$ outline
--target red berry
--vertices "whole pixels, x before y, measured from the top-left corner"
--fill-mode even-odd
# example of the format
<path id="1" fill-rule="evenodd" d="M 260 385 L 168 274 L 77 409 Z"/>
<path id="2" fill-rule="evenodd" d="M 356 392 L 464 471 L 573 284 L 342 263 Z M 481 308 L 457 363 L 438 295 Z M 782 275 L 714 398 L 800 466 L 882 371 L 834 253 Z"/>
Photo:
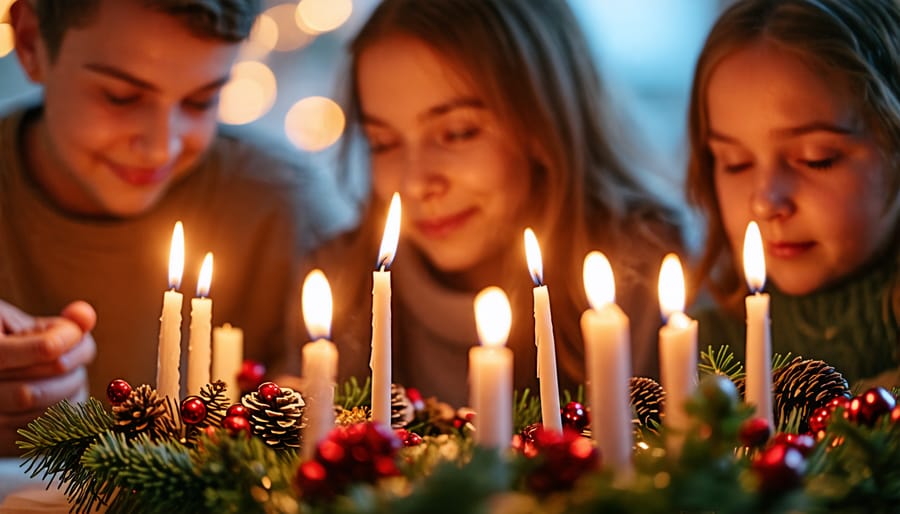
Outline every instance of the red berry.
<path id="1" fill-rule="evenodd" d="M 771 435 L 771 429 L 767 419 L 759 417 L 754 417 L 743 422 L 739 430 L 739 439 L 743 445 L 753 447 L 762 446 L 768 440 Z"/>
<path id="2" fill-rule="evenodd" d="M 857 422 L 870 426 L 874 425 L 875 423 L 882 415 L 887 414 L 896 406 L 896 400 L 893 396 L 887 389 L 880 387 L 876 387 L 868 390 L 860 396 L 857 418 Z"/>
<path id="3" fill-rule="evenodd" d="M 222 425 L 228 432 L 232 436 L 236 436 L 243 434 L 249 437 L 250 433 L 250 425 L 248 419 L 242 416 L 226 416 L 223 420 Z"/>
<path id="4" fill-rule="evenodd" d="M 226 411 L 226 416 L 239 416 L 249 418 L 249 411 L 241 404 L 232 404 Z"/>
<path id="5" fill-rule="evenodd" d="M 253 360 L 247 359 L 242 362 L 241 370 L 237 377 L 239 389 L 243 392 L 249 392 L 255 390 L 265 377 L 266 371 L 265 365 Z"/>
<path id="6" fill-rule="evenodd" d="M 815 447 L 816 441 L 814 437 L 808 434 L 778 433 L 772 442 L 772 446 L 779 445 L 789 446 L 797 450 L 805 457 L 811 453 Z"/>
<path id="7" fill-rule="evenodd" d="M 562 425 L 580 433 L 590 424 L 590 418 L 588 412 L 582 404 L 574 401 L 570 401 L 561 409 Z"/>
<path id="8" fill-rule="evenodd" d="M 189 396 L 182 401 L 180 410 L 182 419 L 186 424 L 193 425 L 197 425 L 205 420 L 207 413 L 207 408 L 205 403 L 199 396 Z"/>
<path id="9" fill-rule="evenodd" d="M 269 403 L 273 402 L 281 393 L 281 390 L 279 386 L 273 382 L 265 382 L 260 384 L 257 390 L 258 395 L 265 401 Z"/>
<path id="10" fill-rule="evenodd" d="M 893 423 L 900 423 L 900 405 L 899 405 L 893 408 L 890 415 L 890 421 Z"/>
<path id="11" fill-rule="evenodd" d="M 849 408 L 851 399 L 844 396 L 835 396 L 825 405 L 833 411 L 839 407 L 845 409 Z"/>
<path id="12" fill-rule="evenodd" d="M 774 444 L 762 452 L 752 463 L 752 468 L 759 481 L 759 487 L 763 492 L 776 493 L 787 491 L 801 486 L 806 464 L 802 453 L 792 446 L 784 444 Z"/>
<path id="13" fill-rule="evenodd" d="M 817 433 L 824 430 L 829 423 L 832 413 L 832 409 L 827 406 L 817 408 L 810 417 L 808 422 L 811 433 Z"/>
<path id="14" fill-rule="evenodd" d="M 111 381 L 107 388 L 107 396 L 109 400 L 114 406 L 122 403 L 130 396 L 132 389 L 131 385 L 127 381 L 120 379 L 116 379 Z"/>

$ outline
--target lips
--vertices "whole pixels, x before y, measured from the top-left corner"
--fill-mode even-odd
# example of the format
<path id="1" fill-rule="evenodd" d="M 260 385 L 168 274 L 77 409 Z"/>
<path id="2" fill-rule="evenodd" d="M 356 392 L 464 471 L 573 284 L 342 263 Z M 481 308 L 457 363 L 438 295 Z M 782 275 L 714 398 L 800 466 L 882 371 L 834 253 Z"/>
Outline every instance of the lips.
<path id="1" fill-rule="evenodd" d="M 416 228 L 425 236 L 431 238 L 443 238 L 464 225 L 477 212 L 477 208 L 471 208 L 451 215 L 420 220 L 415 222 Z"/>
<path id="2" fill-rule="evenodd" d="M 774 257 L 785 259 L 794 258 L 803 255 L 814 247 L 816 243 L 812 241 L 795 242 L 779 241 L 774 241 L 767 244 L 768 253 Z"/>
<path id="3" fill-rule="evenodd" d="M 153 168 L 124 166 L 111 163 L 108 164 L 115 175 L 128 184 L 138 187 L 153 185 L 160 183 L 167 179 L 171 173 L 172 169 L 171 165 Z"/>

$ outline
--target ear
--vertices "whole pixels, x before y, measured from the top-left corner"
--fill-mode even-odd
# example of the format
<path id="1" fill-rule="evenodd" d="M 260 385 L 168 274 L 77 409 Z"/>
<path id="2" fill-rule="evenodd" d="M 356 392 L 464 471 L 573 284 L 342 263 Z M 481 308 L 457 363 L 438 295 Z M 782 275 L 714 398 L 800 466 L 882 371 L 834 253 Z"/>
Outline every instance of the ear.
<path id="1" fill-rule="evenodd" d="M 46 54 L 44 42 L 40 35 L 38 19 L 31 1 L 27 0 L 17 0 L 10 7 L 10 23 L 13 29 L 16 54 L 21 66 L 31 81 L 38 83 L 43 82 L 43 63 L 48 62 L 43 58 Z"/>

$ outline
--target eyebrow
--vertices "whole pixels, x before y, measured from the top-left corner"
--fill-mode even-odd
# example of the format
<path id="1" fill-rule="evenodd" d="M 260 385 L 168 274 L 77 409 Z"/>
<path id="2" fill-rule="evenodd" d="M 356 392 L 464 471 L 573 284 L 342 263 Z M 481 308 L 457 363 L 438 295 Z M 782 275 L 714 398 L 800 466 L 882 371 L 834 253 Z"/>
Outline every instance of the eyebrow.
<path id="1" fill-rule="evenodd" d="M 420 122 L 439 117 L 444 115 L 456 109 L 465 108 L 475 108 L 479 109 L 484 108 L 484 103 L 479 99 L 472 97 L 461 97 L 433 106 L 417 117 Z M 362 112 L 361 117 L 363 124 L 386 126 L 389 124 L 375 116 Z"/>
<path id="2" fill-rule="evenodd" d="M 850 135 L 858 132 L 851 127 L 839 125 L 830 122 L 814 121 L 800 126 L 771 130 L 771 135 L 775 137 L 795 137 L 817 132 L 827 132 L 842 135 Z M 727 135 L 710 130 L 708 139 L 732 143 L 737 143 L 736 139 Z"/>
<path id="3" fill-rule="evenodd" d="M 127 82 L 137 87 L 159 93 L 159 89 L 156 85 L 134 76 L 123 70 L 101 63 L 88 63 L 83 66 L 91 71 Z M 230 77 L 224 76 L 198 88 L 191 93 L 194 94 L 217 89 L 227 83 Z"/>

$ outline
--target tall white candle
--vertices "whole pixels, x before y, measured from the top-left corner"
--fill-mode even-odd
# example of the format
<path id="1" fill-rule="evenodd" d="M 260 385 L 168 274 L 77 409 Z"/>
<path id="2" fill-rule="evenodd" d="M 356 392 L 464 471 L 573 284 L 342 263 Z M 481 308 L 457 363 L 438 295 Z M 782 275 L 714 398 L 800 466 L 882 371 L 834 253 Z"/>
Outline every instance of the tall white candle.
<path id="1" fill-rule="evenodd" d="M 588 399 L 593 413 L 591 432 L 605 462 L 615 472 L 618 479 L 627 479 L 632 476 L 633 468 L 631 459 L 633 443 L 629 384 L 630 380 L 631 360 L 629 325 L 628 318 L 615 302 L 615 289 L 613 273 L 607 258 L 601 252 L 591 252 L 585 258 L 583 272 L 584 285 L 591 307 L 582 314 L 581 325 L 585 346 L 587 370 Z"/>
<path id="2" fill-rule="evenodd" d="M 332 314 L 332 297 L 329 284 L 324 274 L 319 270 L 314 270 L 307 275 L 304 282 L 302 294 L 302 307 L 304 319 L 312 341 L 304 345 L 302 351 L 302 377 L 305 385 L 304 398 L 306 405 L 307 425 L 304 431 L 302 449 L 302 456 L 306 459 L 313 457 L 317 445 L 334 426 L 334 389 L 337 371 L 338 353 L 334 344 L 328 340 Z"/>
<path id="3" fill-rule="evenodd" d="M 539 380 L 541 403 L 543 429 L 561 432 L 562 426 L 559 402 L 559 392 L 555 346 L 548 288 L 543 282 L 543 272 L 542 257 L 539 244 L 534 233 L 531 228 L 526 228 L 524 232 L 524 241 L 527 261 L 530 273 L 535 285 L 533 289 L 535 329 L 534 335 L 537 348 L 537 376 Z"/>
<path id="4" fill-rule="evenodd" d="M 389 269 L 395 255 L 399 236 L 401 207 L 399 194 L 394 193 L 389 210 L 381 244 L 377 265 L 373 275 L 372 333 L 370 366 L 372 374 L 371 393 L 372 419 L 374 423 L 390 427 L 391 415 L 392 352 L 391 319 L 391 275 Z"/>
<path id="5" fill-rule="evenodd" d="M 175 400 L 180 400 L 180 374 L 182 310 L 183 296 L 176 290 L 180 287 L 184 264 L 184 235 L 182 222 L 178 221 L 174 226 L 170 250 L 169 267 L 169 289 L 164 294 L 159 336 L 157 376 L 157 393 L 163 397 L 167 396 Z"/>
<path id="6" fill-rule="evenodd" d="M 240 389 L 238 379 L 241 369 L 243 357 L 243 333 L 241 329 L 233 327 L 227 323 L 222 326 L 213 328 L 212 380 L 222 380 L 226 385 L 226 392 L 231 403 L 237 403 L 240 398 Z"/>
<path id="7" fill-rule="evenodd" d="M 192 309 L 189 341 L 188 348 L 188 376 L 187 385 L 189 394 L 199 394 L 203 386 L 210 382 L 211 351 L 211 322 L 212 300 L 208 297 L 211 283 L 213 264 L 213 253 L 207 253 L 202 263 L 197 286 L 197 296 L 191 300 Z"/>
<path id="8" fill-rule="evenodd" d="M 766 271 L 765 260 L 760 231 L 757 224 L 751 221 L 746 230 L 743 249 L 743 260 L 745 277 L 752 294 L 745 298 L 747 315 L 746 350 L 745 356 L 746 374 L 746 402 L 755 406 L 756 416 L 767 420 L 771 429 L 775 430 L 772 403 L 771 341 L 769 322 L 769 295 L 761 292 L 765 283 Z"/>
<path id="9" fill-rule="evenodd" d="M 503 449 L 510 445 L 512 434 L 512 391 L 513 357 L 512 351 L 505 346 L 511 324 L 511 309 L 506 295 L 500 288 L 488 287 L 477 295 L 474 305 L 477 329 L 481 345 L 470 348 L 469 359 L 470 402 L 475 412 L 474 424 L 475 428 L 474 440 L 479 446 Z"/>
<path id="10" fill-rule="evenodd" d="M 697 322 L 684 314 L 685 294 L 684 275 L 680 261 L 676 255 L 670 254 L 664 258 L 660 273 L 658 289 L 662 315 L 669 320 L 659 331 L 661 382 L 666 394 L 664 414 L 664 424 L 668 431 L 666 444 L 670 453 L 676 456 L 680 454 L 685 434 L 689 427 L 689 419 L 686 410 L 686 402 L 696 389 L 697 379 Z"/>

